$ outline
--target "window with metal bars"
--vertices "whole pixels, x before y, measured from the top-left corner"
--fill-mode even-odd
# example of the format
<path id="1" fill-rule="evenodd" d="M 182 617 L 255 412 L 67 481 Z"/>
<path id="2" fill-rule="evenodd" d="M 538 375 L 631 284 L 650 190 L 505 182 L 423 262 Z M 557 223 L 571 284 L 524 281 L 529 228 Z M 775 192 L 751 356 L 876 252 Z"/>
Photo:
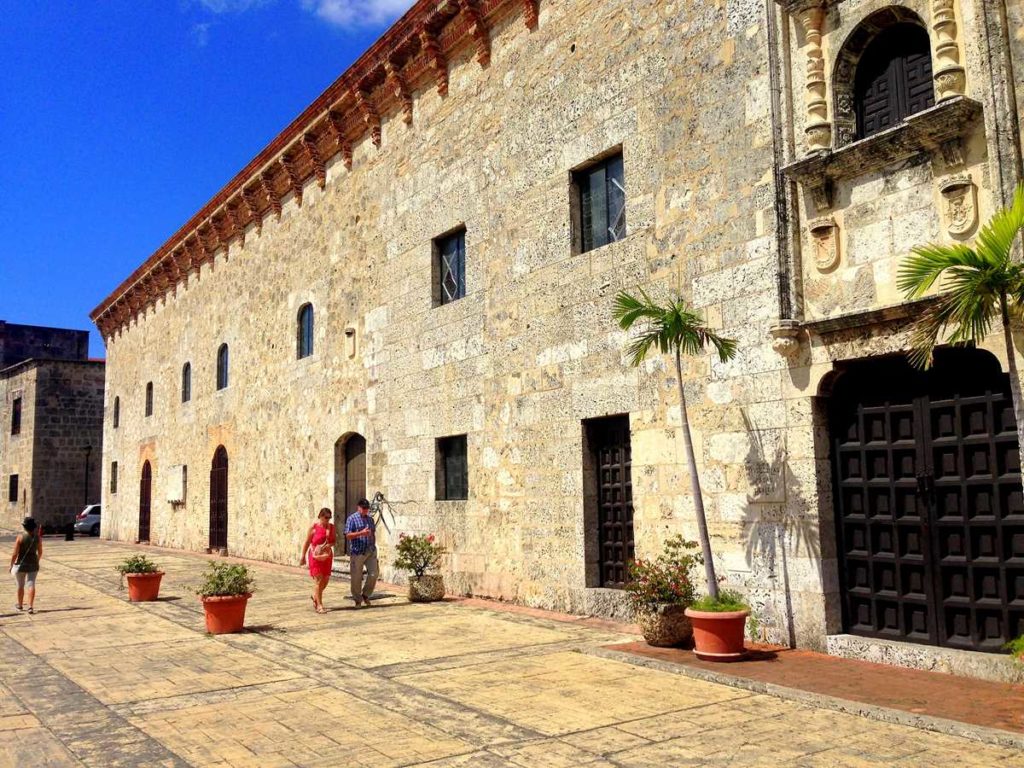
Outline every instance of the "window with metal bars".
<path id="1" fill-rule="evenodd" d="M 435 306 L 447 304 L 462 298 L 466 295 L 466 262 L 465 227 L 434 239 Z"/>
<path id="2" fill-rule="evenodd" d="M 623 238 L 626 234 L 626 197 L 623 156 L 620 152 L 573 172 L 573 179 L 578 195 L 578 219 L 580 233 L 578 243 L 581 254 Z"/>
<path id="3" fill-rule="evenodd" d="M 301 307 L 298 314 L 297 327 L 297 357 L 300 359 L 313 355 L 313 347 L 314 313 L 312 305 L 307 303 Z"/>
<path id="4" fill-rule="evenodd" d="M 22 398 L 14 398 L 12 405 L 11 428 L 11 435 L 19 435 L 21 430 L 22 408 Z"/>
<path id="5" fill-rule="evenodd" d="M 467 435 L 459 435 L 437 439 L 436 500 L 464 500 L 468 498 L 468 480 Z"/>

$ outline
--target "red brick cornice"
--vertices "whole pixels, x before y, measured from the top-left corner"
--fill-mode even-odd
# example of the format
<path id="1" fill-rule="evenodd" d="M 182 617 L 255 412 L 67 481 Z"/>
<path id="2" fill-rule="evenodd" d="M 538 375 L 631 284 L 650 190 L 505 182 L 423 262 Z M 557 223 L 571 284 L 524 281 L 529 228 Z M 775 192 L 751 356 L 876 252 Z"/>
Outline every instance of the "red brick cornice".
<path id="1" fill-rule="evenodd" d="M 237 237 L 243 245 L 245 228 L 252 223 L 259 235 L 265 215 L 272 212 L 280 216 L 282 197 L 293 191 L 301 201 L 301 186 L 313 176 L 321 186 L 325 185 L 325 164 L 340 152 L 346 168 L 351 168 L 353 143 L 368 134 L 376 147 L 381 145 L 381 116 L 397 113 L 406 124 L 413 122 L 412 91 L 426 81 L 431 81 L 443 97 L 448 91 L 448 54 L 471 43 L 480 66 L 487 67 L 490 59 L 490 30 L 503 15 L 521 13 L 529 30 L 535 28 L 538 20 L 538 0 L 417 0 L 411 9 L 170 238 L 89 314 L 106 339 L 130 324 L 131 320 L 170 290 Z"/>

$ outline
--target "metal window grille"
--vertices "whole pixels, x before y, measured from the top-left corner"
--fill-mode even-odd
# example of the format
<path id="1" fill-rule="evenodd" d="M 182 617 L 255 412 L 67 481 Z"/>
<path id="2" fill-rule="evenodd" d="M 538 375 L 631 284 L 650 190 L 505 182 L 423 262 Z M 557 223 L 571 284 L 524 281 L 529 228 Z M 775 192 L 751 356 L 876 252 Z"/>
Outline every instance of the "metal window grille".
<path id="1" fill-rule="evenodd" d="M 186 363 L 183 367 L 182 372 L 181 399 L 183 403 L 191 401 L 191 368 L 190 363 Z"/>
<path id="2" fill-rule="evenodd" d="M 618 154 L 576 173 L 575 180 L 579 193 L 581 238 L 580 243 L 581 252 L 586 252 L 623 238 L 626 234 L 626 192 L 624 182 L 624 167 L 622 154 Z"/>
<path id="3" fill-rule="evenodd" d="M 436 244 L 438 262 L 439 290 L 440 304 L 447 304 L 464 297 L 466 293 L 465 254 L 465 230 L 437 239 Z"/>
<path id="4" fill-rule="evenodd" d="M 313 351 L 313 339 L 314 317 L 312 305 L 306 304 L 300 309 L 298 323 L 297 355 L 299 359 L 312 355 Z"/>
<path id="5" fill-rule="evenodd" d="M 468 498 L 468 475 L 467 442 L 466 434 L 438 439 L 438 465 L 437 499 L 442 500 L 464 500 Z"/>
<path id="6" fill-rule="evenodd" d="M 229 352 L 227 344 L 222 344 L 218 350 L 217 359 L 217 389 L 220 390 L 228 387 L 229 375 Z"/>

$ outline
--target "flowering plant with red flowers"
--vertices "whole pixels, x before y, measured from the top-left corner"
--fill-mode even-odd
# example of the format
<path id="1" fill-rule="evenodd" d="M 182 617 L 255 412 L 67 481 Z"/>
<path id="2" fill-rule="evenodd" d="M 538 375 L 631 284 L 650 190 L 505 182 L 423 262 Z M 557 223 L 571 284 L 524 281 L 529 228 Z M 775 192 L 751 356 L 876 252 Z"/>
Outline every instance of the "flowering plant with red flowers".
<path id="1" fill-rule="evenodd" d="M 654 560 L 637 559 L 631 562 L 628 569 L 628 581 L 625 588 L 634 611 L 654 611 L 660 603 L 688 606 L 696 599 L 696 592 L 692 577 L 692 569 L 703 562 L 699 552 L 694 552 L 698 547 L 697 543 L 685 540 L 680 534 L 666 540 L 662 554 Z"/>
<path id="2" fill-rule="evenodd" d="M 441 558 L 446 552 L 445 548 L 436 542 L 434 534 L 409 534 L 401 533 L 396 548 L 397 557 L 394 564 L 396 568 L 409 571 L 419 578 L 429 570 L 439 567 Z"/>

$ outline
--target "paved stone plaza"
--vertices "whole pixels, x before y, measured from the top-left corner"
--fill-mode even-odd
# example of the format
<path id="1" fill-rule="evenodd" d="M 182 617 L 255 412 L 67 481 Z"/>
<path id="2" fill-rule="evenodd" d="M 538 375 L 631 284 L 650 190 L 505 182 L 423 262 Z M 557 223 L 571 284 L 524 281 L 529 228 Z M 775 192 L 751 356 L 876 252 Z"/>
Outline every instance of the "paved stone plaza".
<path id="1" fill-rule="evenodd" d="M 779 699 L 589 655 L 587 649 L 632 638 L 598 623 L 553 619 L 469 603 L 412 605 L 392 593 L 361 612 L 348 607 L 346 582 L 335 583 L 327 594 L 328 615 L 313 613 L 305 580 L 296 569 L 257 565 L 259 591 L 250 604 L 245 634 L 216 637 L 205 635 L 200 603 L 189 590 L 208 560 L 200 556 L 154 550 L 150 553 L 166 571 L 160 603 L 129 605 L 112 567 L 132 548 L 93 540 L 47 540 L 36 616 L 13 612 L 13 589 L 5 593 L 0 626 L 0 766 L 374 766 L 631 766 L 848 766 L 1021 765 L 1021 752 L 783 701 Z"/>

